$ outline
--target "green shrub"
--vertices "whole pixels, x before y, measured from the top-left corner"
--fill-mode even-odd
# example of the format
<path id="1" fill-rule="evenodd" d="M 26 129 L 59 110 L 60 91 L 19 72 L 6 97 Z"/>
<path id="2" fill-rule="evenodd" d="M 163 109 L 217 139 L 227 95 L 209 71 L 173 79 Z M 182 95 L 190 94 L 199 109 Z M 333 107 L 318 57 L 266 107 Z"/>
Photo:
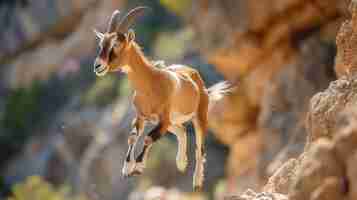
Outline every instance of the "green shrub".
<path id="1" fill-rule="evenodd" d="M 7 100 L 5 107 L 3 124 L 4 128 L 11 132 L 15 132 L 19 133 L 24 132 L 28 125 L 34 124 L 34 120 L 38 120 L 39 116 L 38 116 L 40 108 L 39 101 L 41 93 L 42 88 L 39 82 L 35 81 L 31 87 L 27 88 L 22 88 L 14 89 L 10 94 Z"/>
<path id="2" fill-rule="evenodd" d="M 69 187 L 65 186 L 56 189 L 50 184 L 43 180 L 41 177 L 37 176 L 31 176 L 23 183 L 18 184 L 13 187 L 13 196 L 7 198 L 7 200 L 85 200 L 85 197 L 71 195 Z"/>
<path id="3" fill-rule="evenodd" d="M 127 95 L 129 90 L 127 85 L 127 81 L 124 79 L 120 79 L 114 75 L 107 75 L 107 76 L 99 78 L 96 81 L 92 87 L 82 95 L 81 100 L 82 105 L 83 105 L 105 106 L 113 102 L 118 96 L 123 95 Z"/>
<path id="4" fill-rule="evenodd" d="M 178 15 L 182 16 L 186 15 L 192 3 L 191 0 L 182 0 L 178 1 L 166 0 L 160 0 L 160 3 L 169 10 L 174 13 Z"/>
<path id="5" fill-rule="evenodd" d="M 19 151 L 24 143 L 30 136 L 29 131 L 33 129 L 37 123 L 43 119 L 43 113 L 41 113 L 41 107 L 40 98 L 43 93 L 42 91 L 42 87 L 39 82 L 35 82 L 31 87 L 25 88 L 20 88 L 12 90 L 6 100 L 4 107 L 4 111 L 1 117 L 0 126 L 0 144 L 2 148 L 2 152 L 0 152 L 0 156 L 2 159 L 0 166 L 15 152 Z"/>

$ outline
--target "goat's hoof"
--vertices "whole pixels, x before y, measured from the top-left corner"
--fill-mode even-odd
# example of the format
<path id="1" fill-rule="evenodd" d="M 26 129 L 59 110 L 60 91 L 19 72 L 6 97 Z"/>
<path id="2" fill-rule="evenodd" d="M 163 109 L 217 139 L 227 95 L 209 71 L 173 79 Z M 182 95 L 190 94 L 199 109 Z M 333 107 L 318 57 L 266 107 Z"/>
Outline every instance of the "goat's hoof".
<path id="1" fill-rule="evenodd" d="M 122 175 L 125 179 L 126 178 L 130 177 L 135 168 L 135 162 L 125 162 L 122 170 Z"/>
<path id="2" fill-rule="evenodd" d="M 179 171 L 183 173 L 186 171 L 188 165 L 188 161 L 187 157 L 184 157 L 180 159 L 177 159 L 176 164 Z"/>
<path id="3" fill-rule="evenodd" d="M 122 174 L 122 176 L 125 180 L 126 179 L 130 177 L 129 174 Z"/>
<path id="4" fill-rule="evenodd" d="M 135 170 L 129 173 L 123 174 L 122 173 L 123 178 L 127 179 L 128 178 L 138 176 L 142 174 L 143 173 L 137 170 Z"/>
<path id="5" fill-rule="evenodd" d="M 142 172 L 134 169 L 134 170 L 129 173 L 124 173 L 122 174 L 123 178 L 128 179 L 126 178 L 138 176 L 142 174 Z"/>
<path id="6" fill-rule="evenodd" d="M 202 186 L 194 186 L 193 188 L 194 192 L 202 192 Z"/>
<path id="7" fill-rule="evenodd" d="M 130 175 L 131 176 L 138 176 L 142 174 L 142 172 L 138 170 L 134 170 Z"/>
<path id="8" fill-rule="evenodd" d="M 130 177 L 131 175 L 131 173 L 127 172 L 122 172 L 122 177 L 125 178 L 125 179 Z"/>
<path id="9" fill-rule="evenodd" d="M 133 172 L 138 175 L 138 174 L 142 174 L 145 168 L 145 166 L 143 162 L 138 162 L 137 164 L 136 162 L 135 168 L 134 166 Z"/>
<path id="10" fill-rule="evenodd" d="M 126 179 L 130 177 L 130 174 L 125 172 L 122 172 L 122 177 Z"/>

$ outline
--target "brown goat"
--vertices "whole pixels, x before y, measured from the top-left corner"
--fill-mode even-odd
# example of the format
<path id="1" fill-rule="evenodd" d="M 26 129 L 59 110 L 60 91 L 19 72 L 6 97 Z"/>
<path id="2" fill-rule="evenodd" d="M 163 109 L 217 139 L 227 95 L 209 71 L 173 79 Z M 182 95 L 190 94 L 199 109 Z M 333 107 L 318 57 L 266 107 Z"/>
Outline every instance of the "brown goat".
<path id="1" fill-rule="evenodd" d="M 177 136 L 179 146 L 176 160 L 177 166 L 180 171 L 185 171 L 187 164 L 187 139 L 186 130 L 182 123 L 192 120 L 195 129 L 196 147 L 195 153 L 196 163 L 193 181 L 193 186 L 195 190 L 201 189 L 203 185 L 205 155 L 204 152 L 204 141 L 207 128 L 207 119 L 209 103 L 222 97 L 229 90 L 227 83 L 221 83 L 210 89 L 206 89 L 204 83 L 199 74 L 195 69 L 181 65 L 174 65 L 164 68 L 158 68 L 144 56 L 139 46 L 135 41 L 135 35 L 133 31 L 128 29 L 136 18 L 144 13 L 146 7 L 137 7 L 129 12 L 126 16 L 120 18 L 120 12 L 116 11 L 112 14 L 107 31 L 105 33 L 95 32 L 100 41 L 99 42 L 100 50 L 94 64 L 94 70 L 97 76 L 103 76 L 109 72 L 121 71 L 126 73 L 135 90 L 133 99 L 133 103 L 136 109 L 136 117 L 133 122 L 133 128 L 128 140 L 129 147 L 122 172 L 124 176 L 129 176 L 143 173 L 149 150 L 153 143 L 169 131 Z M 142 135 L 146 121 L 157 123 L 157 126 L 145 136 L 143 149 L 137 158 L 134 157 L 135 147 L 140 136 Z"/>

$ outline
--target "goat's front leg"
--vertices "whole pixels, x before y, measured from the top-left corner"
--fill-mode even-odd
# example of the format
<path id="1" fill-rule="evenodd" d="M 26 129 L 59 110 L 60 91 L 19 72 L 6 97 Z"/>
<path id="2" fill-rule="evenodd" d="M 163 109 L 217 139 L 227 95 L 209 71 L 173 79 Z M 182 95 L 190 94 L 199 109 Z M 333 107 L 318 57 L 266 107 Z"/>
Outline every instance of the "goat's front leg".
<path id="1" fill-rule="evenodd" d="M 128 139 L 128 144 L 129 146 L 124 163 L 124 165 L 122 171 L 123 176 L 126 177 L 133 173 L 136 164 L 135 159 L 135 148 L 139 138 L 142 134 L 144 130 L 145 125 L 145 121 L 142 118 L 138 117 L 134 119 L 132 125 L 133 129 L 131 131 L 130 135 Z"/>
<path id="2" fill-rule="evenodd" d="M 167 112 L 167 118 L 165 114 L 160 120 L 159 124 L 145 137 L 144 142 L 144 146 L 142 151 L 136 159 L 135 172 L 135 174 L 141 174 L 145 168 L 148 155 L 149 152 L 153 144 L 154 143 L 160 139 L 165 133 L 167 133 L 169 125 L 170 125 L 170 121 Z"/>

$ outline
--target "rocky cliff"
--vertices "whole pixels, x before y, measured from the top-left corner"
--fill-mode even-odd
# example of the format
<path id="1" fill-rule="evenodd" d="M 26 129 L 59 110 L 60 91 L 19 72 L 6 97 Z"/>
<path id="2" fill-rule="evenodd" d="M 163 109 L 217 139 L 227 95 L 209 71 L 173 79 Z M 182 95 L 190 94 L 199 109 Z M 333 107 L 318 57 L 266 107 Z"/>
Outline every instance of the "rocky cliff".
<path id="1" fill-rule="evenodd" d="M 356 153 L 357 139 L 356 124 L 357 120 L 356 103 L 356 75 L 354 71 L 353 56 L 354 49 L 353 42 L 346 41 L 352 41 L 355 34 L 351 25 L 355 23 L 356 2 L 351 1 L 349 8 L 352 14 L 352 18 L 344 22 L 339 31 L 336 42 L 338 49 L 335 67 L 336 72 L 339 78 L 329 84 L 328 88 L 314 95 L 310 100 L 305 119 L 305 127 L 307 134 L 307 140 L 303 152 L 295 158 L 289 160 L 278 167 L 263 188 L 261 193 L 256 193 L 249 190 L 239 197 L 232 197 L 232 199 L 249 200 L 271 199 L 310 200 L 331 200 L 344 199 L 348 200 L 356 199 Z"/>
<path id="2" fill-rule="evenodd" d="M 246 1 L 242 0 L 236 1 L 223 0 L 219 2 L 207 0 L 201 0 L 194 3 L 194 14 L 190 15 L 190 20 L 195 31 L 198 36 L 196 41 L 200 50 L 207 58 L 226 78 L 238 86 L 233 95 L 227 97 L 215 106 L 210 114 L 210 126 L 219 140 L 231 148 L 227 171 L 231 176 L 229 183 L 237 186 L 231 186 L 236 190 L 245 177 L 258 176 L 255 180 L 258 184 L 264 184 L 267 177 L 271 176 L 287 159 L 299 156 L 303 151 L 309 127 L 305 127 L 305 121 L 309 109 L 309 102 L 313 95 L 327 88 L 330 82 L 343 75 L 353 62 L 353 30 L 353 21 L 346 21 L 340 30 L 340 25 L 348 14 L 348 7 L 349 1 L 302 0 Z M 339 53 L 334 64 L 336 49 Z M 337 32 L 339 33 L 337 38 L 337 49 L 335 44 Z M 251 187 L 258 187 L 253 183 Z M 253 156 L 256 160 L 252 161 Z"/>

